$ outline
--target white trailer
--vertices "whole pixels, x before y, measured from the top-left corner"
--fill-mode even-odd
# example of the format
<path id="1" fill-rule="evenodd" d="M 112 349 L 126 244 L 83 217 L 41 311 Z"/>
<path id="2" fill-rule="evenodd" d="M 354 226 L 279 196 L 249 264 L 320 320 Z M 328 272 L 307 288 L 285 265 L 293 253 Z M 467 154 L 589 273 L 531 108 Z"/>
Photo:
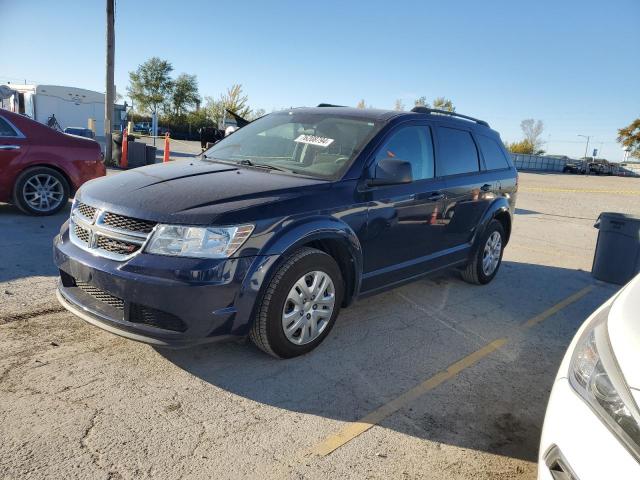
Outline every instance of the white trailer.
<path id="1" fill-rule="evenodd" d="M 3 86 L 15 92 L 3 101 L 2 107 L 15 112 L 23 114 L 41 123 L 48 124 L 53 115 L 62 129 L 69 127 L 80 127 L 87 128 L 89 124 L 89 119 L 93 119 L 96 137 L 104 137 L 104 116 L 105 94 L 80 88 L 51 85 L 27 85 L 11 84 Z M 124 107 L 120 105 L 114 105 L 114 130 L 120 130 L 122 120 L 120 113 Z"/>

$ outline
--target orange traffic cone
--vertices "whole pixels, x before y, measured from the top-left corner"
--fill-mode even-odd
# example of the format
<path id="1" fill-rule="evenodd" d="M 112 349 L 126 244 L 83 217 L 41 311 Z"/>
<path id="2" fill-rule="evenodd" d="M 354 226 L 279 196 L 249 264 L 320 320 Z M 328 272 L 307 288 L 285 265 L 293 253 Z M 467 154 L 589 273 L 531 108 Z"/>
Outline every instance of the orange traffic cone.
<path id="1" fill-rule="evenodd" d="M 123 135 L 122 145 L 121 156 L 120 166 L 123 170 L 128 168 L 128 135 L 125 130 L 125 132 Z"/>
<path id="2" fill-rule="evenodd" d="M 170 137 L 168 131 L 165 135 L 164 152 L 163 163 L 165 163 L 169 162 L 170 150 Z"/>

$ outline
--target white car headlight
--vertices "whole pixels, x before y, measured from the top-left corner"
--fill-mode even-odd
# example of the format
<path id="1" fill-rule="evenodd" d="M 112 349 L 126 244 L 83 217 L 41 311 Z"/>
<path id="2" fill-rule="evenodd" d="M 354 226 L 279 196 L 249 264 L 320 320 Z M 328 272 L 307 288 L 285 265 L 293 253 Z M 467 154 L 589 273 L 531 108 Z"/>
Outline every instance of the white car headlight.
<path id="1" fill-rule="evenodd" d="M 248 225 L 225 227 L 202 227 L 159 224 L 155 229 L 145 249 L 147 253 L 163 255 L 202 258 L 228 258 L 236 252 L 253 232 L 254 226 Z"/>
<path id="2" fill-rule="evenodd" d="M 606 326 L 606 319 L 610 309 L 606 308 L 594 320 L 592 325 L 583 334 L 577 344 L 572 357 L 569 370 L 569 380 L 572 387 L 586 402 L 604 423 L 625 446 L 636 459 L 640 460 L 640 412 L 631 394 L 621 373 L 611 349 Z"/>

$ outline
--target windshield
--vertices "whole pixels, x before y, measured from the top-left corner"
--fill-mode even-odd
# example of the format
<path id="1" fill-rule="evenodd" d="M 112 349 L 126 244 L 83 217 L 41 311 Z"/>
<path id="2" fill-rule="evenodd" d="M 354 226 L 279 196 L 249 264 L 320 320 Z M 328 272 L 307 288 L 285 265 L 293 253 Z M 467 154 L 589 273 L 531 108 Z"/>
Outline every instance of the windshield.
<path id="1" fill-rule="evenodd" d="M 320 113 L 307 113 L 290 111 L 270 114 L 247 125 L 219 142 L 204 153 L 205 159 L 248 163 L 304 175 L 329 179 L 337 178 L 344 173 L 353 159 L 380 128 L 380 124 L 367 119 L 355 119 L 351 117 L 330 116 Z"/>

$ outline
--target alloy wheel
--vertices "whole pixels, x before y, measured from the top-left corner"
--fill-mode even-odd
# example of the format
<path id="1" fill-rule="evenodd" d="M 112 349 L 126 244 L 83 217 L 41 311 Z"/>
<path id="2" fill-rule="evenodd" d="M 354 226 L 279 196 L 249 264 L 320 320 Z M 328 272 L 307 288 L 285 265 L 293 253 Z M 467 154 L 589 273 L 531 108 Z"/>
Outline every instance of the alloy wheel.
<path id="1" fill-rule="evenodd" d="M 501 256 L 502 242 L 500 233 L 498 231 L 494 231 L 486 241 L 483 253 L 482 266 L 483 272 L 487 277 L 494 273 L 499 263 Z"/>
<path id="2" fill-rule="evenodd" d="M 22 191 L 24 201 L 34 210 L 40 212 L 47 212 L 57 209 L 65 197 L 64 188 L 61 182 L 55 177 L 45 173 L 34 175 L 27 180 L 24 185 Z"/>

